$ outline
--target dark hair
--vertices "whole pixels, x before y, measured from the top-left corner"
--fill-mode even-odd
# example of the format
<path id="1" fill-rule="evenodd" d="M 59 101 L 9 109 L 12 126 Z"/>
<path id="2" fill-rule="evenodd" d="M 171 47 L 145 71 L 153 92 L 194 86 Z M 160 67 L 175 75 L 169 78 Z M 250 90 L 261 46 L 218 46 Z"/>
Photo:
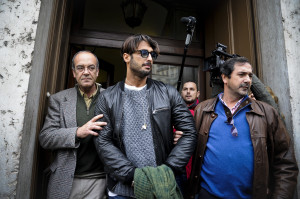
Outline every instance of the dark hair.
<path id="1" fill-rule="evenodd" d="M 236 57 L 228 59 L 221 65 L 220 70 L 220 72 L 229 78 L 231 78 L 231 73 L 232 73 L 234 69 L 234 65 L 237 63 L 243 64 L 247 63 L 251 64 L 250 63 L 247 58 L 243 57 Z"/>
<path id="2" fill-rule="evenodd" d="M 155 52 L 158 54 L 159 54 L 159 50 L 158 43 L 149 36 L 140 34 L 136 34 L 129 37 L 123 42 L 121 49 L 121 55 L 122 57 L 124 53 L 126 53 L 130 55 L 134 53 L 137 49 L 141 41 L 145 41 L 146 42 L 150 45 L 154 52 Z"/>
<path id="3" fill-rule="evenodd" d="M 191 80 L 186 80 L 188 81 L 184 82 L 182 87 L 183 89 L 184 84 L 189 83 L 190 82 L 195 84 L 196 86 L 197 91 L 198 91 L 198 87 L 197 83 Z"/>
<path id="4" fill-rule="evenodd" d="M 98 70 L 99 68 L 99 61 L 96 55 L 90 51 L 86 50 L 81 50 L 83 51 L 79 51 L 73 56 L 72 61 L 72 68 L 74 71 L 75 67 L 74 60 L 77 55 L 81 53 L 89 53 L 93 55 L 94 55 L 95 59 L 96 57 L 97 62 L 96 66 Z"/>

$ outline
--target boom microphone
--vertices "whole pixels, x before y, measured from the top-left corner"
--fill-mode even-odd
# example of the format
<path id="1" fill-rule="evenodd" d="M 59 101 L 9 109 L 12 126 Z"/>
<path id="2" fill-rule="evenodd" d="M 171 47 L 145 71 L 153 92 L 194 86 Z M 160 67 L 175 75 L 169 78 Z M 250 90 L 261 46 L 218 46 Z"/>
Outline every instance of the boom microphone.
<path id="1" fill-rule="evenodd" d="M 191 16 L 187 17 L 182 17 L 180 21 L 183 23 L 188 25 L 189 26 L 194 26 L 196 23 L 196 18 Z"/>
<path id="2" fill-rule="evenodd" d="M 191 42 L 192 38 L 196 23 L 196 18 L 191 16 L 187 17 L 182 17 L 180 21 L 185 24 L 187 25 L 187 35 L 185 45 L 188 46 Z"/>
<path id="3" fill-rule="evenodd" d="M 185 44 L 183 57 L 181 66 L 178 80 L 177 85 L 177 90 L 179 91 L 181 83 L 182 76 L 183 72 L 184 65 L 188 47 L 190 45 L 193 35 L 194 30 L 195 28 L 196 22 L 196 18 L 191 16 L 187 17 L 182 17 L 180 21 L 185 24 L 186 24 L 187 28 L 187 34 Z"/>

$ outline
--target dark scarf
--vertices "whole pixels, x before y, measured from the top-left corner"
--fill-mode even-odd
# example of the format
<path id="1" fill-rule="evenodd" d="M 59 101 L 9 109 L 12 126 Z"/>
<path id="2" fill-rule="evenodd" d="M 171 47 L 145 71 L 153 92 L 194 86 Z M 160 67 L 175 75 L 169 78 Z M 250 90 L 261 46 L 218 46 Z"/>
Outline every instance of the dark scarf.
<path id="1" fill-rule="evenodd" d="M 191 104 L 187 105 L 188 109 L 192 109 L 192 110 L 199 104 L 199 100 L 197 99 Z"/>

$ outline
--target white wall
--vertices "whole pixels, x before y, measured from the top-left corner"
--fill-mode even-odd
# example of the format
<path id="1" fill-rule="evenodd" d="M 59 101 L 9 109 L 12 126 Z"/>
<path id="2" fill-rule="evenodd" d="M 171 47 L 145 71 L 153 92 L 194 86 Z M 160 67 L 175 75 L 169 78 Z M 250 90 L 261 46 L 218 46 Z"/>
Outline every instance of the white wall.
<path id="1" fill-rule="evenodd" d="M 290 93 L 289 98 L 291 103 L 292 127 L 293 134 L 294 138 L 295 147 L 295 151 L 298 162 L 298 166 L 300 166 L 299 161 L 300 163 L 300 94 L 299 90 L 300 82 L 300 24 L 300 0 L 281 0 L 282 21 L 283 23 L 284 35 L 286 51 L 287 62 L 287 66 L 289 81 L 289 85 Z M 300 198 L 300 174 L 298 180 L 298 184 L 297 188 L 298 192 L 298 198 Z"/>
<path id="2" fill-rule="evenodd" d="M 18 180 L 19 164 L 21 143 L 24 117 L 30 73 L 32 67 L 32 63 L 37 25 L 40 6 L 40 0 L 0 0 L 0 75 L 0 92 L 1 96 L 0 101 L 0 152 L 1 156 L 0 161 L 0 198 L 15 198 L 16 194 L 16 187 Z"/>
<path id="3" fill-rule="evenodd" d="M 267 85 L 271 87 L 279 99 L 279 106 L 280 110 L 284 115 L 287 128 L 294 140 L 294 145 L 297 161 L 299 167 L 300 155 L 300 96 L 299 88 L 300 82 L 299 78 L 300 66 L 300 26 L 300 4 L 299 0 L 282 0 L 264 1 L 256 0 L 257 6 L 259 41 L 261 46 L 263 82 Z M 298 175 L 298 198 L 300 198 L 300 178 Z"/>
<path id="4" fill-rule="evenodd" d="M 290 133 L 292 131 L 292 127 L 290 110 L 291 110 L 289 97 L 290 93 L 289 86 L 289 81 L 287 65 L 284 36 L 283 30 L 280 0 L 276 0 L 272 1 L 258 1 L 258 14 L 259 34 L 262 58 L 262 72 L 263 76 L 262 80 L 266 85 L 271 87 L 274 92 L 278 97 L 279 101 L 279 105 L 280 111 L 284 114 L 287 127 Z"/>

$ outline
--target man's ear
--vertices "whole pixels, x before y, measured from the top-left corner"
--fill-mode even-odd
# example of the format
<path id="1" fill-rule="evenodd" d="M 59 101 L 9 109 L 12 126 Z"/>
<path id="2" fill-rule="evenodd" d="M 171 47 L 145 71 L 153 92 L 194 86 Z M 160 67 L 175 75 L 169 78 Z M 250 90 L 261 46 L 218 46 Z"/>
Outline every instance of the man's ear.
<path id="1" fill-rule="evenodd" d="M 222 80 L 225 85 L 227 82 L 228 77 L 223 74 L 221 74 Z"/>
<path id="2" fill-rule="evenodd" d="M 197 91 L 197 97 L 198 99 L 200 95 L 200 91 Z"/>
<path id="3" fill-rule="evenodd" d="M 74 69 L 72 69 L 73 77 L 76 78 L 76 74 Z"/>
<path id="4" fill-rule="evenodd" d="M 222 80 L 225 85 L 225 77 L 227 77 L 223 74 L 221 74 Z"/>
<path id="5" fill-rule="evenodd" d="M 97 68 L 96 72 L 97 71 L 96 77 L 97 76 L 98 78 L 99 72 L 100 71 L 98 67 Z"/>
<path id="6" fill-rule="evenodd" d="M 129 54 L 125 53 L 123 55 L 123 59 L 125 63 L 127 63 L 131 60 L 131 56 Z"/>

